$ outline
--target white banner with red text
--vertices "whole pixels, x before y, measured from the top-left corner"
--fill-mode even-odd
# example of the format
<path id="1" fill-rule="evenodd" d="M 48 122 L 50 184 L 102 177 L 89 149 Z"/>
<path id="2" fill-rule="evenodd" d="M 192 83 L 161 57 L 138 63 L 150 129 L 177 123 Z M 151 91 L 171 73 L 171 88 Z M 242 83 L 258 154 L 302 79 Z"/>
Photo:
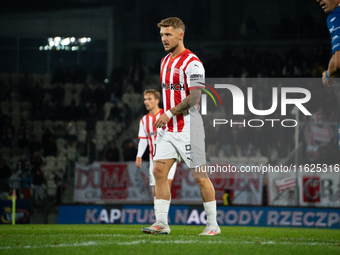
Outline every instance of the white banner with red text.
<path id="1" fill-rule="evenodd" d="M 137 168 L 134 162 L 115 163 L 103 162 L 95 162 L 87 166 L 82 166 L 76 163 L 74 185 L 74 202 L 116 202 L 123 201 L 148 203 L 153 201 L 153 197 L 151 189 L 149 185 L 149 164 L 143 161 L 141 169 Z M 235 205 L 262 205 L 262 173 L 248 173 L 237 171 L 216 171 L 218 168 L 226 170 L 231 169 L 230 165 L 218 166 L 211 164 L 207 170 L 209 177 L 215 188 L 217 202 L 220 203 L 227 201 L 226 196 L 230 196 L 230 201 Z M 200 204 L 202 200 L 199 188 L 185 163 L 178 163 L 175 176 L 171 188 L 172 202 L 187 202 Z M 239 169 L 239 165 L 233 165 L 232 169 Z M 210 171 L 215 168 L 215 171 Z"/>
<path id="2" fill-rule="evenodd" d="M 293 206 L 316 207 L 340 207 L 340 176 L 339 169 L 334 169 L 338 166 L 332 167 L 320 168 L 320 170 L 309 167 L 309 168 L 304 167 L 303 170 L 299 169 L 295 171 L 291 171 L 286 173 L 273 173 L 275 172 L 268 173 L 268 205 L 277 206 Z"/>

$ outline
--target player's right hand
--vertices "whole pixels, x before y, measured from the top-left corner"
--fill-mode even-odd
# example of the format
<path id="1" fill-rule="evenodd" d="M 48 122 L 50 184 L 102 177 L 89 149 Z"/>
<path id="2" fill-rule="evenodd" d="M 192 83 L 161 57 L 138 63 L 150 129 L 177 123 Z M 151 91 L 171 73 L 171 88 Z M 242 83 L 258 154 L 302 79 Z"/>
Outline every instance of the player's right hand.
<path id="1" fill-rule="evenodd" d="M 138 168 L 141 168 L 142 158 L 141 157 L 137 157 L 135 163 Z"/>
<path id="2" fill-rule="evenodd" d="M 155 127 L 157 128 L 161 128 L 165 127 L 165 126 L 170 120 L 166 113 L 163 113 L 156 121 L 154 124 Z"/>
<path id="3" fill-rule="evenodd" d="M 329 79 L 326 77 L 326 73 L 327 71 L 328 70 L 324 71 L 322 75 L 322 79 L 323 83 L 326 88 L 330 88 L 334 87 L 335 83 L 335 81 L 331 79 Z"/>

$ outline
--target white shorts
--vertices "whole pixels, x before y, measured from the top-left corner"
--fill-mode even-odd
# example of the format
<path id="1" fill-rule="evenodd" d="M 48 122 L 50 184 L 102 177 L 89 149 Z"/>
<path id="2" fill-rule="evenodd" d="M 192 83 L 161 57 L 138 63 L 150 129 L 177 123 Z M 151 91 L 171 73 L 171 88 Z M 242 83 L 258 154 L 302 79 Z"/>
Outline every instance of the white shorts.
<path id="1" fill-rule="evenodd" d="M 204 129 L 197 128 L 199 129 L 192 129 L 190 133 L 190 131 L 185 131 L 177 133 L 170 132 L 164 131 L 157 134 L 156 141 L 154 151 L 155 151 L 154 160 L 169 159 L 176 159 L 177 162 L 184 161 L 189 168 L 195 168 L 203 165 L 206 163 L 205 142 L 205 138 Z"/>
<path id="2" fill-rule="evenodd" d="M 150 186 L 155 186 L 155 178 L 153 174 L 153 162 L 150 158 L 149 169 L 149 174 Z M 173 180 L 176 170 L 177 166 L 177 162 L 175 162 L 172 166 L 168 174 L 168 179 Z"/>

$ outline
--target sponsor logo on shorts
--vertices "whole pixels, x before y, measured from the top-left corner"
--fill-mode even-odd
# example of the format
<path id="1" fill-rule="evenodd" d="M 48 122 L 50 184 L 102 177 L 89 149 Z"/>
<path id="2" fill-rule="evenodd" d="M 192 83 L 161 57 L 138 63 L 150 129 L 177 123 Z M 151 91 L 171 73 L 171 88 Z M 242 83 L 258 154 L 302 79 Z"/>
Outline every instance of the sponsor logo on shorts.
<path id="1" fill-rule="evenodd" d="M 188 157 L 187 158 L 188 160 L 192 162 L 193 162 L 193 156 L 192 158 Z"/>

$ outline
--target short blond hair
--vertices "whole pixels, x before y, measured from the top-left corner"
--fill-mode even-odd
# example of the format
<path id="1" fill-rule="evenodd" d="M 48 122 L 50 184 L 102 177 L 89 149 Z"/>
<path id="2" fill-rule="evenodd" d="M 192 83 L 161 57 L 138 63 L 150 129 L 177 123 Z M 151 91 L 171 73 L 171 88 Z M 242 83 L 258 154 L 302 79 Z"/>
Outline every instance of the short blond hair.
<path id="1" fill-rule="evenodd" d="M 176 17 L 169 17 L 160 21 L 157 25 L 157 27 L 161 28 L 162 27 L 168 27 L 172 26 L 174 29 L 181 28 L 185 33 L 185 25 L 182 20 Z"/>
<path id="2" fill-rule="evenodd" d="M 149 93 L 154 95 L 155 99 L 160 99 L 160 92 L 154 89 L 148 89 L 144 91 L 144 96 Z"/>

